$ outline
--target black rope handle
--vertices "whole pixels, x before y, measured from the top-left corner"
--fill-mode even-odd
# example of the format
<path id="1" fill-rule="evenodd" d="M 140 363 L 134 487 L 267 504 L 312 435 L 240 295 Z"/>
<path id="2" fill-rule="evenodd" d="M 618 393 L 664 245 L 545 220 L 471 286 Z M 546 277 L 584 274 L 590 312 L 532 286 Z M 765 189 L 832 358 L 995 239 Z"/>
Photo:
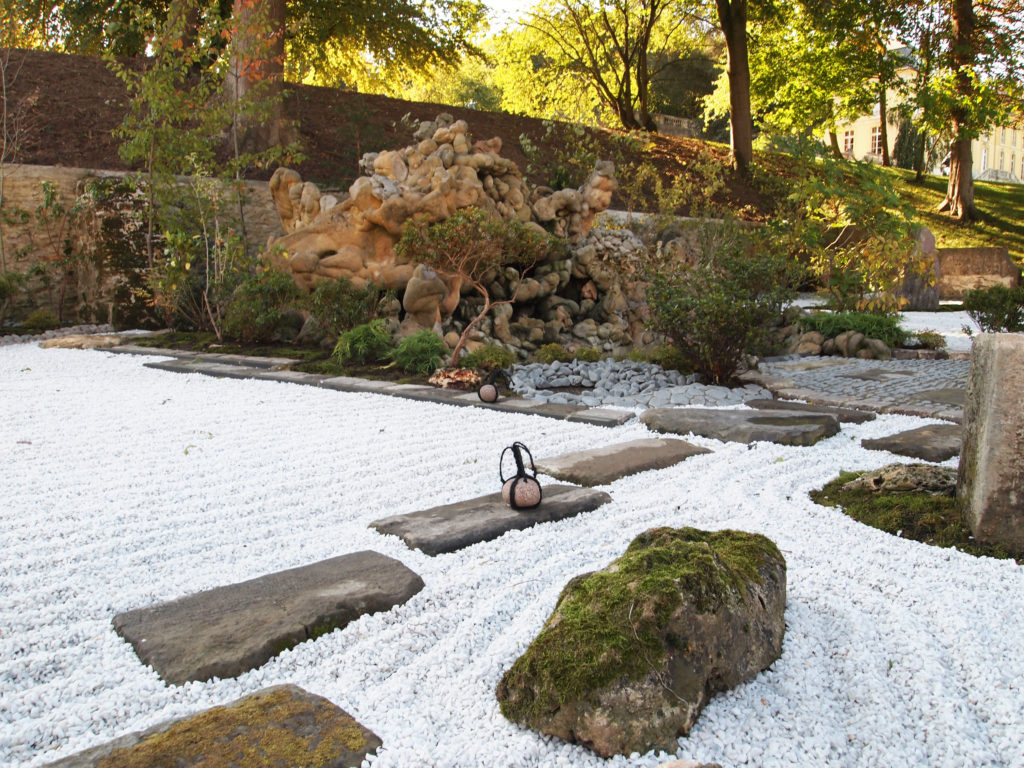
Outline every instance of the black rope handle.
<path id="1" fill-rule="evenodd" d="M 500 479 L 503 484 L 509 479 L 505 477 L 503 471 L 504 459 L 507 452 L 512 451 L 516 466 L 517 472 L 516 477 L 529 477 L 536 478 L 536 471 L 532 455 L 528 448 L 522 443 L 517 441 L 503 450 L 499 463 L 499 475 Z M 529 458 L 532 475 L 527 473 L 522 454 L 523 450 Z"/>

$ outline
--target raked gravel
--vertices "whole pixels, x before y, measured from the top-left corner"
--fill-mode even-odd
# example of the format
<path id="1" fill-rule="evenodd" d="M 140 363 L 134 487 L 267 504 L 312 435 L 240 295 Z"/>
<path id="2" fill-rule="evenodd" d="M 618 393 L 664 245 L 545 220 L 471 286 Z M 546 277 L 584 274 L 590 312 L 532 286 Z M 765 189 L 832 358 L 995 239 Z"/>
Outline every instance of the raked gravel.
<path id="1" fill-rule="evenodd" d="M 691 438 L 714 451 L 667 469 L 626 477 L 607 487 L 614 502 L 578 518 L 542 525 L 432 559 L 366 527 L 371 520 L 494 492 L 501 447 L 522 439 L 538 458 L 648 436 L 636 420 L 614 429 L 521 415 L 259 381 L 225 380 L 144 369 L 146 358 L 22 345 L 0 348 L 0 447 L 5 458 L 0 490 L 0 764 L 36 766 L 172 717 L 184 716 L 276 683 L 291 682 L 331 699 L 383 738 L 374 767 L 654 766 L 669 756 L 649 754 L 603 760 L 584 749 L 516 727 L 501 718 L 493 692 L 499 677 L 535 636 L 569 577 L 605 566 L 641 531 L 659 525 L 755 530 L 774 539 L 788 562 L 787 630 L 782 658 L 753 681 L 713 699 L 677 755 L 730 766 L 1024 766 L 1024 570 L 1012 562 L 977 558 L 888 536 L 811 502 L 806 495 L 844 469 L 876 468 L 896 457 L 860 448 L 860 441 L 929 423 L 910 416 L 885 415 L 808 448 L 734 444 Z M 406 604 L 294 648 L 238 679 L 168 687 L 143 665 L 110 627 L 113 614 L 364 548 L 398 558 L 422 576 L 427 587 Z"/>

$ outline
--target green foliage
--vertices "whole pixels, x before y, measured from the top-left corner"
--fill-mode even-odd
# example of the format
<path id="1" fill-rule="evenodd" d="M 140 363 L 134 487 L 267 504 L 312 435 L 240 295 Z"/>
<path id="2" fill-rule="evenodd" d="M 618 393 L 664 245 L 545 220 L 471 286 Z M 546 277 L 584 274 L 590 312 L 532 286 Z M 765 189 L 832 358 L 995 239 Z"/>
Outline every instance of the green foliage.
<path id="1" fill-rule="evenodd" d="M 597 362 L 601 360 L 602 354 L 600 350 L 593 347 L 586 346 L 575 349 L 574 358 L 582 362 Z"/>
<path id="2" fill-rule="evenodd" d="M 351 361 L 365 363 L 385 360 L 393 348 L 394 343 L 386 323 L 383 319 L 377 318 L 367 323 L 356 326 L 340 335 L 331 356 L 340 363 Z"/>
<path id="3" fill-rule="evenodd" d="M 1012 288 L 1004 285 L 995 285 L 988 288 L 966 291 L 962 305 L 971 318 L 986 332 L 1024 332 L 1024 285 L 1019 285 Z"/>
<path id="4" fill-rule="evenodd" d="M 504 348 L 491 344 L 486 344 L 467 354 L 462 356 L 458 363 L 461 367 L 488 370 L 509 369 L 517 362 L 515 354 Z"/>
<path id="5" fill-rule="evenodd" d="M 929 330 L 923 330 L 915 333 L 914 336 L 922 348 L 929 350 L 941 350 L 946 348 L 947 344 L 947 340 L 943 335 L 937 332 Z"/>
<path id="6" fill-rule="evenodd" d="M 21 327 L 26 330 L 35 331 L 45 331 L 54 329 L 60 327 L 61 324 L 59 320 L 50 310 L 43 308 L 38 308 L 30 313 L 21 323 Z"/>
<path id="7" fill-rule="evenodd" d="M 816 331 L 820 333 L 826 338 L 833 338 L 847 331 L 856 331 L 869 338 L 879 339 L 892 347 L 902 346 L 908 335 L 900 326 L 898 316 L 859 312 L 843 312 L 839 313 L 813 312 L 801 316 L 798 322 L 803 332 Z"/>
<path id="8" fill-rule="evenodd" d="M 440 366 L 448 351 L 444 341 L 432 331 L 428 329 L 423 329 L 401 340 L 390 356 L 402 370 L 411 373 L 426 376 L 430 374 Z"/>
<path id="9" fill-rule="evenodd" d="M 1 327 L 9 315 L 13 305 L 14 299 L 24 283 L 24 276 L 18 273 L 8 271 L 6 272 L 0 272 L 0 325 Z"/>
<path id="10" fill-rule="evenodd" d="M 335 280 L 324 280 L 318 281 L 309 296 L 308 305 L 310 312 L 324 332 L 335 337 L 359 324 L 374 319 L 377 315 L 382 295 L 382 289 L 370 283 L 361 289 L 354 287 L 348 278 L 343 277 Z"/>
<path id="11" fill-rule="evenodd" d="M 741 599 L 745 582 L 762 582 L 761 571 L 772 562 L 785 562 L 774 543 L 761 535 L 729 530 L 709 532 L 692 529 L 655 528 L 638 536 L 610 568 L 573 578 L 564 588 L 553 613 L 529 648 L 504 674 L 497 690 L 502 714 L 511 720 L 532 725 L 567 701 L 576 700 L 625 676 L 634 681 L 662 665 L 672 637 L 665 635 L 666 625 L 686 594 L 698 613 L 712 613 Z"/>
<path id="12" fill-rule="evenodd" d="M 266 270 L 243 281 L 234 292 L 227 306 L 223 321 L 223 335 L 247 343 L 269 343 L 279 330 L 287 308 L 301 299 L 302 294 L 289 274 L 273 270 Z"/>
<path id="13" fill-rule="evenodd" d="M 699 374 L 709 383 L 731 384 L 747 353 L 757 354 L 766 347 L 770 324 L 778 320 L 785 305 L 795 296 L 793 267 L 788 259 L 769 248 L 767 242 L 755 241 L 732 220 L 719 224 L 707 222 L 697 225 L 697 240 L 700 251 L 698 262 L 691 267 L 664 261 L 654 267 L 648 294 L 651 316 L 648 325 L 672 339 L 687 368 Z"/>
<path id="14" fill-rule="evenodd" d="M 864 473 L 844 472 L 820 490 L 810 492 L 811 499 L 820 505 L 838 507 L 853 519 L 887 533 L 938 547 L 952 547 L 969 554 L 999 558 L 1012 557 L 1006 551 L 996 546 L 977 543 L 964 522 L 954 497 L 929 494 L 921 491 L 881 493 L 864 490 L 843 490 L 842 486 Z"/>
<path id="15" fill-rule="evenodd" d="M 666 370 L 676 370 L 687 375 L 693 373 L 690 361 L 676 348 L 670 344 L 661 344 L 652 349 L 647 351 L 635 348 L 630 352 L 628 359 L 637 362 L 648 362 L 660 366 Z"/>
<path id="16" fill-rule="evenodd" d="M 572 354 L 561 345 L 557 343 L 549 343 L 541 346 L 534 354 L 534 359 L 536 362 L 548 365 L 554 362 L 566 362 L 573 358 Z"/>

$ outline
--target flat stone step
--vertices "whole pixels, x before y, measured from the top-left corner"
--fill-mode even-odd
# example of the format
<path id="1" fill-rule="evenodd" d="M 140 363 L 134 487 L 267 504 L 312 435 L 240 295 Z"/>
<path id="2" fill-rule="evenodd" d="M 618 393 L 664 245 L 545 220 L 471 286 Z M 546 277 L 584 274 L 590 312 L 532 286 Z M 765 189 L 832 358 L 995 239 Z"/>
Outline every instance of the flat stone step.
<path id="1" fill-rule="evenodd" d="M 759 410 L 781 410 L 808 413 L 821 413 L 835 416 L 841 423 L 854 423 L 858 424 L 874 420 L 877 414 L 863 410 L 795 401 L 758 399 L 747 401 L 746 405 Z"/>
<path id="2" fill-rule="evenodd" d="M 539 460 L 535 463 L 538 471 L 563 481 L 586 486 L 604 485 L 626 476 L 649 470 L 666 468 L 695 455 L 710 453 L 709 450 L 676 438 L 652 438 L 635 440 Z"/>
<path id="3" fill-rule="evenodd" d="M 715 439 L 748 444 L 759 441 L 765 441 L 794 446 L 811 446 L 823 438 L 838 434 L 840 427 L 838 419 L 831 415 L 815 413 L 799 413 L 780 410 L 739 410 L 684 408 L 649 409 L 641 415 L 640 421 L 657 432 L 685 435 L 694 434 Z"/>
<path id="4" fill-rule="evenodd" d="M 109 742 L 49 764 L 44 768 L 131 768 L 139 766 L 174 766 L 178 768 L 225 766 L 272 768 L 293 768 L 297 766 L 321 766 L 325 768 L 350 768 L 361 765 L 366 756 L 377 751 L 383 743 L 376 735 L 330 701 L 293 685 L 281 685 L 263 689 L 226 705 L 212 708 L 188 717 L 163 723 L 143 731 L 131 733 Z"/>
<path id="5" fill-rule="evenodd" d="M 285 649 L 340 628 L 364 614 L 384 611 L 407 601 L 424 587 L 422 579 L 398 560 L 370 551 L 362 551 L 190 595 L 157 605 L 120 613 L 112 619 L 115 631 L 130 643 L 143 663 L 151 666 L 164 681 L 179 685 L 189 681 L 205 681 L 214 677 L 232 678 L 257 667 Z"/>
<path id="6" fill-rule="evenodd" d="M 900 455 L 932 462 L 941 462 L 960 454 L 963 430 L 959 424 L 942 424 L 940 425 L 930 425 L 906 431 L 882 438 L 861 440 L 862 447 L 872 450 L 883 450 Z"/>
<path id="7" fill-rule="evenodd" d="M 410 547 L 432 556 L 455 551 L 477 543 L 494 539 L 509 531 L 525 529 L 540 523 L 563 519 L 593 510 L 610 501 L 611 497 L 606 493 L 568 485 L 543 486 L 543 501 L 537 508 L 515 511 L 503 501 L 500 492 L 468 500 L 411 513 L 383 518 L 371 523 L 370 527 L 383 534 L 397 535 Z"/>

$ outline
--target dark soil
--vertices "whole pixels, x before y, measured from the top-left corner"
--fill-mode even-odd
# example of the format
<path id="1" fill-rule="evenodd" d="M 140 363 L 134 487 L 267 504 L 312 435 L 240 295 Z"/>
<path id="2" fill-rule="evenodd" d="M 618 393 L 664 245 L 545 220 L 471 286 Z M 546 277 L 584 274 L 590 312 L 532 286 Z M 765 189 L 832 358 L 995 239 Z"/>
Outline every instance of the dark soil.
<path id="1" fill-rule="evenodd" d="M 503 152 L 526 173 L 528 162 L 517 139 L 524 133 L 541 149 L 541 162 L 528 179 L 537 185 L 549 183 L 556 148 L 573 145 L 566 128 L 559 128 L 560 135 L 546 138 L 546 127 L 541 120 L 505 113 L 490 113 L 435 104 L 408 101 L 338 89 L 289 84 L 284 109 L 285 117 L 298 123 L 298 137 L 305 160 L 295 166 L 304 179 L 316 182 L 324 191 L 345 190 L 358 174 L 358 160 L 364 152 L 401 148 L 411 143 L 411 132 L 402 119 L 427 120 L 444 111 L 466 121 L 477 139 L 503 138 Z M 123 119 L 127 100 L 125 88 L 98 57 L 17 50 L 11 52 L 9 75 L 17 73 L 17 78 L 8 85 L 8 102 L 14 106 L 29 98 L 33 102 L 26 121 L 28 132 L 12 162 L 109 170 L 130 170 L 118 155 L 118 143 L 111 133 Z M 654 135 L 649 149 L 628 159 L 641 159 L 645 154 L 662 175 L 685 174 L 707 149 L 724 162 L 728 155 L 728 148 L 691 139 Z M 762 219 L 770 203 L 742 178 L 728 171 L 723 201 L 745 218 Z M 619 153 L 613 132 L 598 131 L 594 134 L 608 150 L 605 156 L 614 157 Z M 254 172 L 252 178 L 268 178 L 273 169 Z M 144 59 L 137 59 L 136 66 L 144 66 Z"/>

